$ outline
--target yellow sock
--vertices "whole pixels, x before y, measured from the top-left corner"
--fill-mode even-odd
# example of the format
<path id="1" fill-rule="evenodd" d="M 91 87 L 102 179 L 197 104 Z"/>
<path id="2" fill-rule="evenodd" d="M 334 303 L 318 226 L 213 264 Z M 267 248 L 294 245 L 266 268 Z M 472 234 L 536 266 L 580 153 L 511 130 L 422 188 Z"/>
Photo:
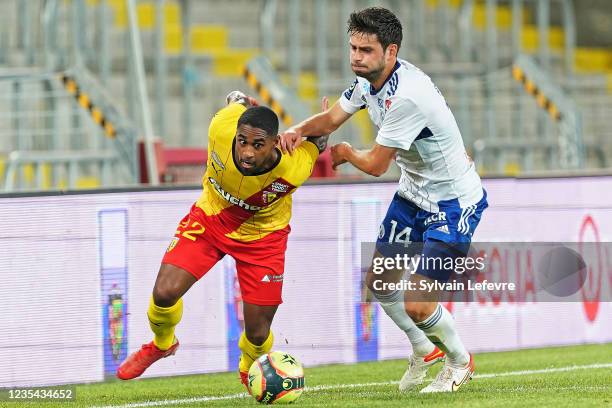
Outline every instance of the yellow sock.
<path id="1" fill-rule="evenodd" d="M 150 326 L 155 335 L 154 340 L 154 344 L 161 350 L 166 350 L 170 348 L 174 341 L 174 335 L 175 327 L 180 321 L 182 317 L 183 305 L 182 297 L 175 305 L 168 307 L 160 307 L 154 303 L 153 296 L 151 298 L 147 314 L 148 316 Z"/>
<path id="2" fill-rule="evenodd" d="M 239 368 L 240 372 L 247 372 L 255 360 L 262 355 L 269 352 L 272 348 L 274 340 L 272 332 L 270 330 L 268 337 L 261 346 L 257 346 L 250 342 L 246 336 L 245 332 L 242 333 L 238 343 L 239 347 L 242 352 L 240 357 Z"/>

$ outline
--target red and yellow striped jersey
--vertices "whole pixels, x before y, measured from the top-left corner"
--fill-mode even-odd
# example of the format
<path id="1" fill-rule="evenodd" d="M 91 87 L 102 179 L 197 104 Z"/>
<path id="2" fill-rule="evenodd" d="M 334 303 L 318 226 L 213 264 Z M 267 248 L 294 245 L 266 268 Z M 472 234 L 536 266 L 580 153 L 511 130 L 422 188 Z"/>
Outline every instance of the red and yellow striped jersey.
<path id="1" fill-rule="evenodd" d="M 247 109 L 239 104 L 232 104 L 218 111 L 210 123 L 209 133 L 207 169 L 203 179 L 203 191 L 196 204 L 207 215 L 207 221 L 212 223 L 228 237 L 240 241 L 251 241 L 263 238 L 272 232 L 285 228 L 290 222 L 292 202 L 291 194 L 310 176 L 319 153 L 316 145 L 306 140 L 294 151 L 293 155 L 283 154 L 275 167 L 262 175 L 246 176 L 238 170 L 233 157 L 233 145 L 239 117 Z"/>

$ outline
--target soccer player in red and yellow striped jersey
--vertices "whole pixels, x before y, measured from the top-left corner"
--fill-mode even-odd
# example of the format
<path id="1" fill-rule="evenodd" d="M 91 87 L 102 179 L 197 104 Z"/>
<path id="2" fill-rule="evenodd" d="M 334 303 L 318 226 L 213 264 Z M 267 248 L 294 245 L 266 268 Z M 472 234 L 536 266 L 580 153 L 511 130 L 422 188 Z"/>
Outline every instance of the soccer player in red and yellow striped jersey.
<path id="1" fill-rule="evenodd" d="M 138 377 L 154 362 L 175 353 L 179 343 L 174 335 L 174 329 L 182 317 L 182 296 L 224 256 L 229 255 L 235 259 L 242 297 L 245 328 L 238 344 L 242 352 L 239 367 L 242 382 L 246 384 L 248 369 L 255 359 L 272 348 L 273 338 L 270 327 L 281 298 L 285 256 L 292 205 L 292 194 L 310 175 L 318 155 L 326 148 L 328 136 L 313 137 L 304 143 L 291 155 L 283 154 L 278 147 L 278 119 L 275 113 L 267 107 L 257 106 L 253 99 L 235 91 L 228 95 L 228 105 L 215 114 L 210 124 L 207 169 L 203 179 L 203 190 L 201 196 L 179 224 L 175 235 L 164 256 L 155 284 L 148 312 L 150 326 L 154 334 L 154 340 L 129 356 L 118 369 L 117 376 L 125 380 Z M 323 107 L 327 110 L 327 99 L 323 100 Z"/>

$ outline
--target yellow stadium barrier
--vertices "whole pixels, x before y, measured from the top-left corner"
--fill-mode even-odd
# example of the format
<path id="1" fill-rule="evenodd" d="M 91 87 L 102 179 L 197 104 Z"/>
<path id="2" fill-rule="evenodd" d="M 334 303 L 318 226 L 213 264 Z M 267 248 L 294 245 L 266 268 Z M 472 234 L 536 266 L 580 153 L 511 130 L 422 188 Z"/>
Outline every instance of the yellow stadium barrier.
<path id="1" fill-rule="evenodd" d="M 276 112 L 281 122 L 288 126 L 292 125 L 293 119 L 288 113 L 270 93 L 261 83 L 257 77 L 247 68 L 246 63 L 241 67 L 243 76 L 248 85 L 256 91 L 263 102 Z"/>
<path id="2" fill-rule="evenodd" d="M 526 77 L 525 73 L 518 65 L 514 65 L 512 69 L 512 75 L 515 80 L 523 84 L 523 86 L 527 92 L 535 98 L 539 107 L 547 111 L 549 115 L 553 120 L 557 121 L 561 120 L 562 116 L 557 105 L 535 85 L 533 81 Z"/>

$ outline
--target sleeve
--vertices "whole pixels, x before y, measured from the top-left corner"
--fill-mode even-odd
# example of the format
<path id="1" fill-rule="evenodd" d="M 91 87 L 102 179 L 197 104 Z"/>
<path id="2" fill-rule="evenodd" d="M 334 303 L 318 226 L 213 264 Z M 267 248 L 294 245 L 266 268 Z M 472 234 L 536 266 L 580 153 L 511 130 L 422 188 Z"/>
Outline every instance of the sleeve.
<path id="1" fill-rule="evenodd" d="M 414 141 L 427 126 L 427 121 L 425 116 L 414 102 L 409 99 L 392 98 L 390 107 L 386 114 L 381 127 L 378 132 L 376 139 L 377 143 L 384 146 L 408 150 Z"/>
<path id="2" fill-rule="evenodd" d="M 218 111 L 213 117 L 210 123 L 208 132 L 209 144 L 217 138 L 229 136 L 229 137 L 233 138 L 236 132 L 237 124 L 239 118 L 246 109 L 247 108 L 238 103 L 231 103 Z"/>
<path id="3" fill-rule="evenodd" d="M 311 175 L 315 164 L 319 155 L 317 145 L 307 140 L 300 144 L 291 157 L 292 163 L 292 176 L 290 181 L 295 185 L 298 186 L 305 182 Z"/>
<path id="4" fill-rule="evenodd" d="M 353 114 L 360 110 L 365 108 L 366 106 L 361 99 L 361 87 L 359 86 L 358 79 L 355 79 L 351 86 L 344 91 L 339 99 L 340 103 L 340 107 L 349 114 Z"/>

